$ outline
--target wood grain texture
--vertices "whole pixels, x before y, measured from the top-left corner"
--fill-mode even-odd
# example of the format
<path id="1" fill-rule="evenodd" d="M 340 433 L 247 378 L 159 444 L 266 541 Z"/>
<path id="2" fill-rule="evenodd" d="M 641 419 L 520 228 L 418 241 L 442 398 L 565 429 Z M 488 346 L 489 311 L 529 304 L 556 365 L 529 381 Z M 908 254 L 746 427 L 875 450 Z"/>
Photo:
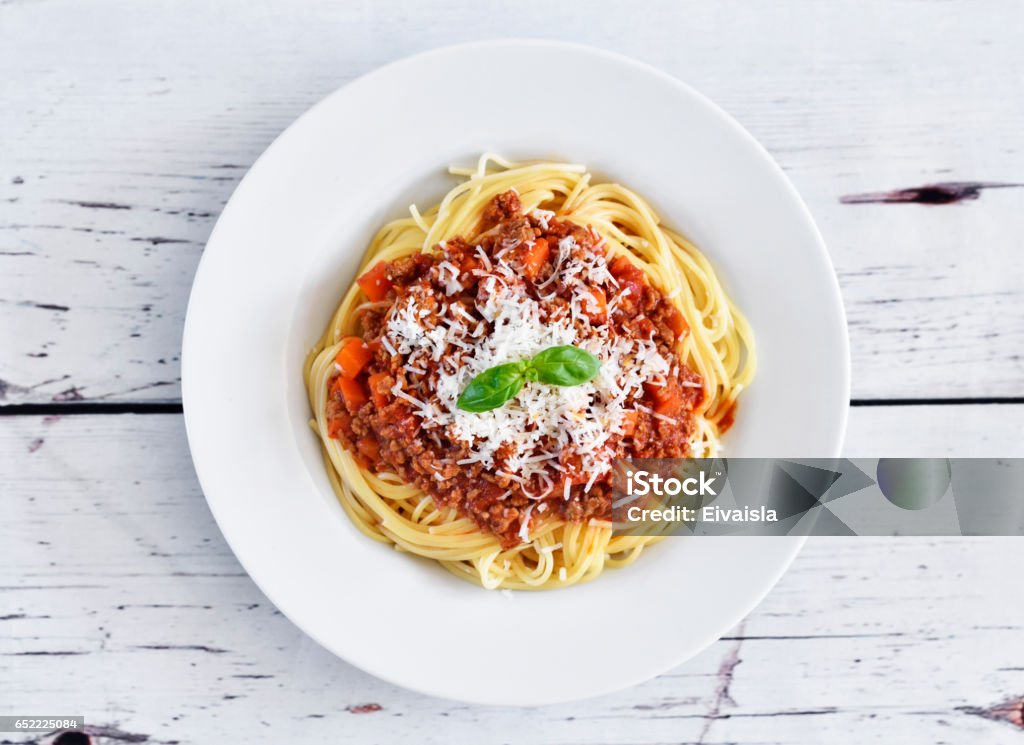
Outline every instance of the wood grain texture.
<path id="1" fill-rule="evenodd" d="M 807 202 L 831 250 L 849 316 L 855 399 L 1024 398 L 1024 125 L 1023 5 L 1013 0 L 870 1 L 570 3 L 371 0 L 345 2 L 60 0 L 0 2 L 0 404 L 177 404 L 180 338 L 190 282 L 217 215 L 252 162 L 295 117 L 335 88 L 393 59 L 440 45 L 485 38 L 543 36 L 591 44 L 649 61 L 696 87 L 736 117 L 778 160 Z M 84 713 L 96 743 L 318 742 L 561 743 L 1022 743 L 1024 601 L 1006 568 L 1022 564 L 1024 547 L 1013 539 L 815 539 L 761 606 L 736 629 L 692 661 L 639 687 L 594 701 L 529 710 L 468 706 L 411 694 L 360 672 L 317 647 L 271 606 L 236 562 L 209 514 L 192 471 L 180 416 L 0 416 L 0 713 Z M 1023 456 L 1022 405 L 855 407 L 845 450 L 849 456 Z M 35 742 L 33 736 L 8 734 L 0 742 Z"/>
<path id="2" fill-rule="evenodd" d="M 232 0 L 222 3 L 54 0 L 0 5 L 0 139 L 0 324 L 4 334 L 0 368 L 0 404 L 73 400 L 178 401 L 178 349 L 189 285 L 215 217 L 252 161 L 297 115 L 338 86 L 390 60 L 442 44 L 504 36 L 545 36 L 589 43 L 638 57 L 675 74 L 714 99 L 750 130 L 786 169 L 817 219 L 834 258 L 848 312 L 853 353 L 855 399 L 1024 395 L 1024 251 L 1024 188 L 984 189 L 977 199 L 943 206 L 841 203 L 841 197 L 949 182 L 1024 183 L 1024 101 L 1018 90 L 1024 66 L 1014 30 L 1024 26 L 1024 6 L 1011 0 L 988 3 L 981 13 L 969 2 L 679 2 L 554 4 L 538 0 L 479 4 L 462 0 L 335 3 L 323 0 L 301 4 Z"/>
<path id="3" fill-rule="evenodd" d="M 639 687 L 592 701 L 529 710 L 471 706 L 419 696 L 374 679 L 320 649 L 274 609 L 238 565 L 209 514 L 191 469 L 180 416 L 10 417 L 0 419 L 0 470 L 6 490 L 0 536 L 6 559 L 0 566 L 0 698 L 6 710 L 82 713 L 107 743 L 143 735 L 152 743 L 251 742 L 311 742 L 564 743 L 851 743 L 1022 742 L 1024 734 L 1000 712 L 1024 692 L 1024 663 L 1019 653 L 1024 624 L 1024 596 L 1007 590 L 1005 568 L 1024 562 L 1024 544 L 1014 539 L 813 539 L 779 585 L 743 624 L 692 661 Z M 913 407 L 856 409 L 851 426 L 849 454 L 899 447 L 903 435 L 891 426 L 898 418 L 919 432 L 961 430 L 966 451 L 937 435 L 920 440 L 916 455 L 975 455 L 988 452 L 983 434 L 1007 438 L 1024 405 L 991 412 L 992 407 Z"/>

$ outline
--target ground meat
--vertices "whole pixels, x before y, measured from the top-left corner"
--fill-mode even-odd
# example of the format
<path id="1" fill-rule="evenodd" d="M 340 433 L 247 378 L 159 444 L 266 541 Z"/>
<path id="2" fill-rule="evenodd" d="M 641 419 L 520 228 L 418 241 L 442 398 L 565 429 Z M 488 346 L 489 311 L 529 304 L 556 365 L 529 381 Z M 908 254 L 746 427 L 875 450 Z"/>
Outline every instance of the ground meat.
<path id="1" fill-rule="evenodd" d="M 390 262 L 388 266 L 388 277 L 391 282 L 400 287 L 410 284 L 427 272 L 434 262 L 425 254 L 418 254 L 414 256 L 401 258 Z"/>
<path id="2" fill-rule="evenodd" d="M 482 216 L 481 226 L 484 231 L 498 223 L 520 216 L 522 207 L 518 194 L 512 189 L 496 196 L 485 209 Z"/>
<path id="3" fill-rule="evenodd" d="M 479 234 L 471 241 L 455 236 L 429 252 L 388 262 L 387 277 L 394 287 L 386 300 L 360 306 L 361 334 L 371 355 L 357 381 L 366 394 L 349 401 L 341 385 L 332 385 L 326 413 L 331 434 L 342 442 L 366 468 L 391 472 L 428 493 L 440 507 L 453 507 L 499 538 L 505 548 L 517 545 L 526 515 L 555 515 L 570 521 L 611 518 L 611 472 L 594 479 L 578 451 L 563 447 L 548 472 L 522 478 L 476 462 L 458 464 L 471 456 L 470 444 L 457 439 L 443 427 L 426 427 L 421 413 L 395 391 L 414 391 L 446 364 L 444 359 L 418 360 L 414 366 L 382 341 L 389 315 L 401 299 L 413 297 L 426 328 L 435 328 L 444 311 L 461 313 L 486 334 L 486 323 L 477 310 L 489 291 L 479 279 L 490 265 L 506 260 L 533 298 L 542 297 L 550 317 L 567 317 L 579 297 L 581 279 L 561 276 L 561 241 L 580 255 L 604 255 L 604 242 L 591 229 L 563 220 L 540 221 L 522 214 L 518 195 L 511 190 L 495 197 L 483 213 Z M 695 431 L 694 413 L 705 399 L 700 377 L 683 363 L 674 347 L 687 330 L 681 312 L 626 258 L 621 256 L 607 263 L 610 276 L 599 291 L 602 297 L 585 306 L 587 330 L 595 323 L 605 334 L 652 343 L 660 355 L 673 363 L 664 380 L 646 382 L 622 434 L 611 434 L 606 443 L 609 456 L 629 458 L 686 457 Z M 430 399 L 430 391 L 419 388 L 420 397 Z M 452 291 L 452 272 L 457 279 L 458 291 Z M 544 442 L 544 449 L 556 448 L 556 443 Z M 499 451 L 497 459 L 509 457 Z"/>
<path id="4" fill-rule="evenodd" d="M 364 333 L 369 338 L 373 339 L 378 338 L 383 334 L 387 312 L 389 308 L 389 304 L 385 303 L 382 304 L 372 303 L 358 309 L 359 320 Z"/>

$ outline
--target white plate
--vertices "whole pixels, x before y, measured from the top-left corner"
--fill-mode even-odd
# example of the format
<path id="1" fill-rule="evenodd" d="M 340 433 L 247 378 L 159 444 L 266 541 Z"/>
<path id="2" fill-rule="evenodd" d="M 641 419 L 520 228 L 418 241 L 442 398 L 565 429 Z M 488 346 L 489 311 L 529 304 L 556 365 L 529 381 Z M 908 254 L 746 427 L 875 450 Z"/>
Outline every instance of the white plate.
<path id="1" fill-rule="evenodd" d="M 838 456 L 848 407 L 848 344 L 841 298 L 825 247 L 805 207 L 779 168 L 743 129 L 706 99 L 662 72 L 615 55 L 579 46 L 537 41 L 502 41 L 444 48 L 391 64 L 331 94 L 290 126 L 256 162 L 222 213 L 204 254 L 193 288 L 183 343 L 183 387 L 188 436 L 198 474 L 213 514 L 234 552 L 259 587 L 293 622 L 330 651 L 382 679 L 429 694 L 488 704 L 541 704 L 594 696 L 638 683 L 683 662 L 716 639 L 749 612 L 779 578 L 802 544 L 798 538 L 671 538 L 645 553 L 637 563 L 584 586 L 543 593 L 491 593 L 454 578 L 435 565 L 403 555 L 358 533 L 340 508 L 325 476 L 317 438 L 308 430 L 302 361 L 351 281 L 369 239 L 384 221 L 404 213 L 410 201 L 426 207 L 454 183 L 444 175 L 448 163 L 469 164 L 484 150 L 519 158 L 549 158 L 582 162 L 646 196 L 667 223 L 682 230 L 706 252 L 755 330 L 761 369 L 724 444 L 731 456 Z"/>

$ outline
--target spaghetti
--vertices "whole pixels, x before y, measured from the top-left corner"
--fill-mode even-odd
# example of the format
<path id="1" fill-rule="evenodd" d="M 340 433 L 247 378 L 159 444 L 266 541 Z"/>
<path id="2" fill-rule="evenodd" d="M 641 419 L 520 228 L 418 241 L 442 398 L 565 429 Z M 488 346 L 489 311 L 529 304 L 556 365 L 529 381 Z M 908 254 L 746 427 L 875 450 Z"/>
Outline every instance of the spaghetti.
<path id="1" fill-rule="evenodd" d="M 612 459 L 623 457 L 714 457 L 721 451 L 720 436 L 732 424 L 737 398 L 755 375 L 754 341 L 748 324 L 726 295 L 707 259 L 681 235 L 665 227 L 643 199 L 618 184 L 596 183 L 583 166 L 550 162 L 514 163 L 485 154 L 474 169 L 450 169 L 464 180 L 431 209 L 384 225 L 371 243 L 357 281 L 346 294 L 306 364 L 306 384 L 328 474 L 344 510 L 364 534 L 402 550 L 437 561 L 454 574 L 489 588 L 534 589 L 561 587 L 595 578 L 603 569 L 632 563 L 655 537 L 613 535 L 610 520 Z M 490 410 L 463 411 L 458 400 L 476 375 L 567 347 L 601 363 L 593 379 L 549 386 L 532 378 Z"/>

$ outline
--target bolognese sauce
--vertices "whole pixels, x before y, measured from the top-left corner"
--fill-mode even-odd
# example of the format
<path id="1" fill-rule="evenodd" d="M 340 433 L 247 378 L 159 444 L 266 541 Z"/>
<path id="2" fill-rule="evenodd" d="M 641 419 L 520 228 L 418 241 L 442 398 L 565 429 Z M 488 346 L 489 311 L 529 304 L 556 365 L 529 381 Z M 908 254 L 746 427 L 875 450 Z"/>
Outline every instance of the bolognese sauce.
<path id="1" fill-rule="evenodd" d="M 695 433 L 695 414 L 706 397 L 701 377 L 686 366 L 676 350 L 689 330 L 681 312 L 625 255 L 610 256 L 604 240 L 597 232 L 538 209 L 525 214 L 515 190 L 496 195 L 483 213 L 476 237 L 443 240 L 432 251 L 374 265 L 357 280 L 367 299 L 358 309 L 362 335 L 344 339 L 335 359 L 337 373 L 330 381 L 327 408 L 328 433 L 352 452 L 361 466 L 379 472 L 391 472 L 428 493 L 439 507 L 453 507 L 496 537 L 505 549 L 527 541 L 534 520 L 554 516 L 569 521 L 611 518 L 611 465 L 614 458 L 685 457 Z M 564 387 L 528 382 L 510 402 L 493 411 L 474 413 L 457 408 L 458 396 L 473 377 L 491 366 L 526 359 L 548 347 L 567 344 L 583 348 L 602 361 L 597 377 L 582 385 Z"/>

